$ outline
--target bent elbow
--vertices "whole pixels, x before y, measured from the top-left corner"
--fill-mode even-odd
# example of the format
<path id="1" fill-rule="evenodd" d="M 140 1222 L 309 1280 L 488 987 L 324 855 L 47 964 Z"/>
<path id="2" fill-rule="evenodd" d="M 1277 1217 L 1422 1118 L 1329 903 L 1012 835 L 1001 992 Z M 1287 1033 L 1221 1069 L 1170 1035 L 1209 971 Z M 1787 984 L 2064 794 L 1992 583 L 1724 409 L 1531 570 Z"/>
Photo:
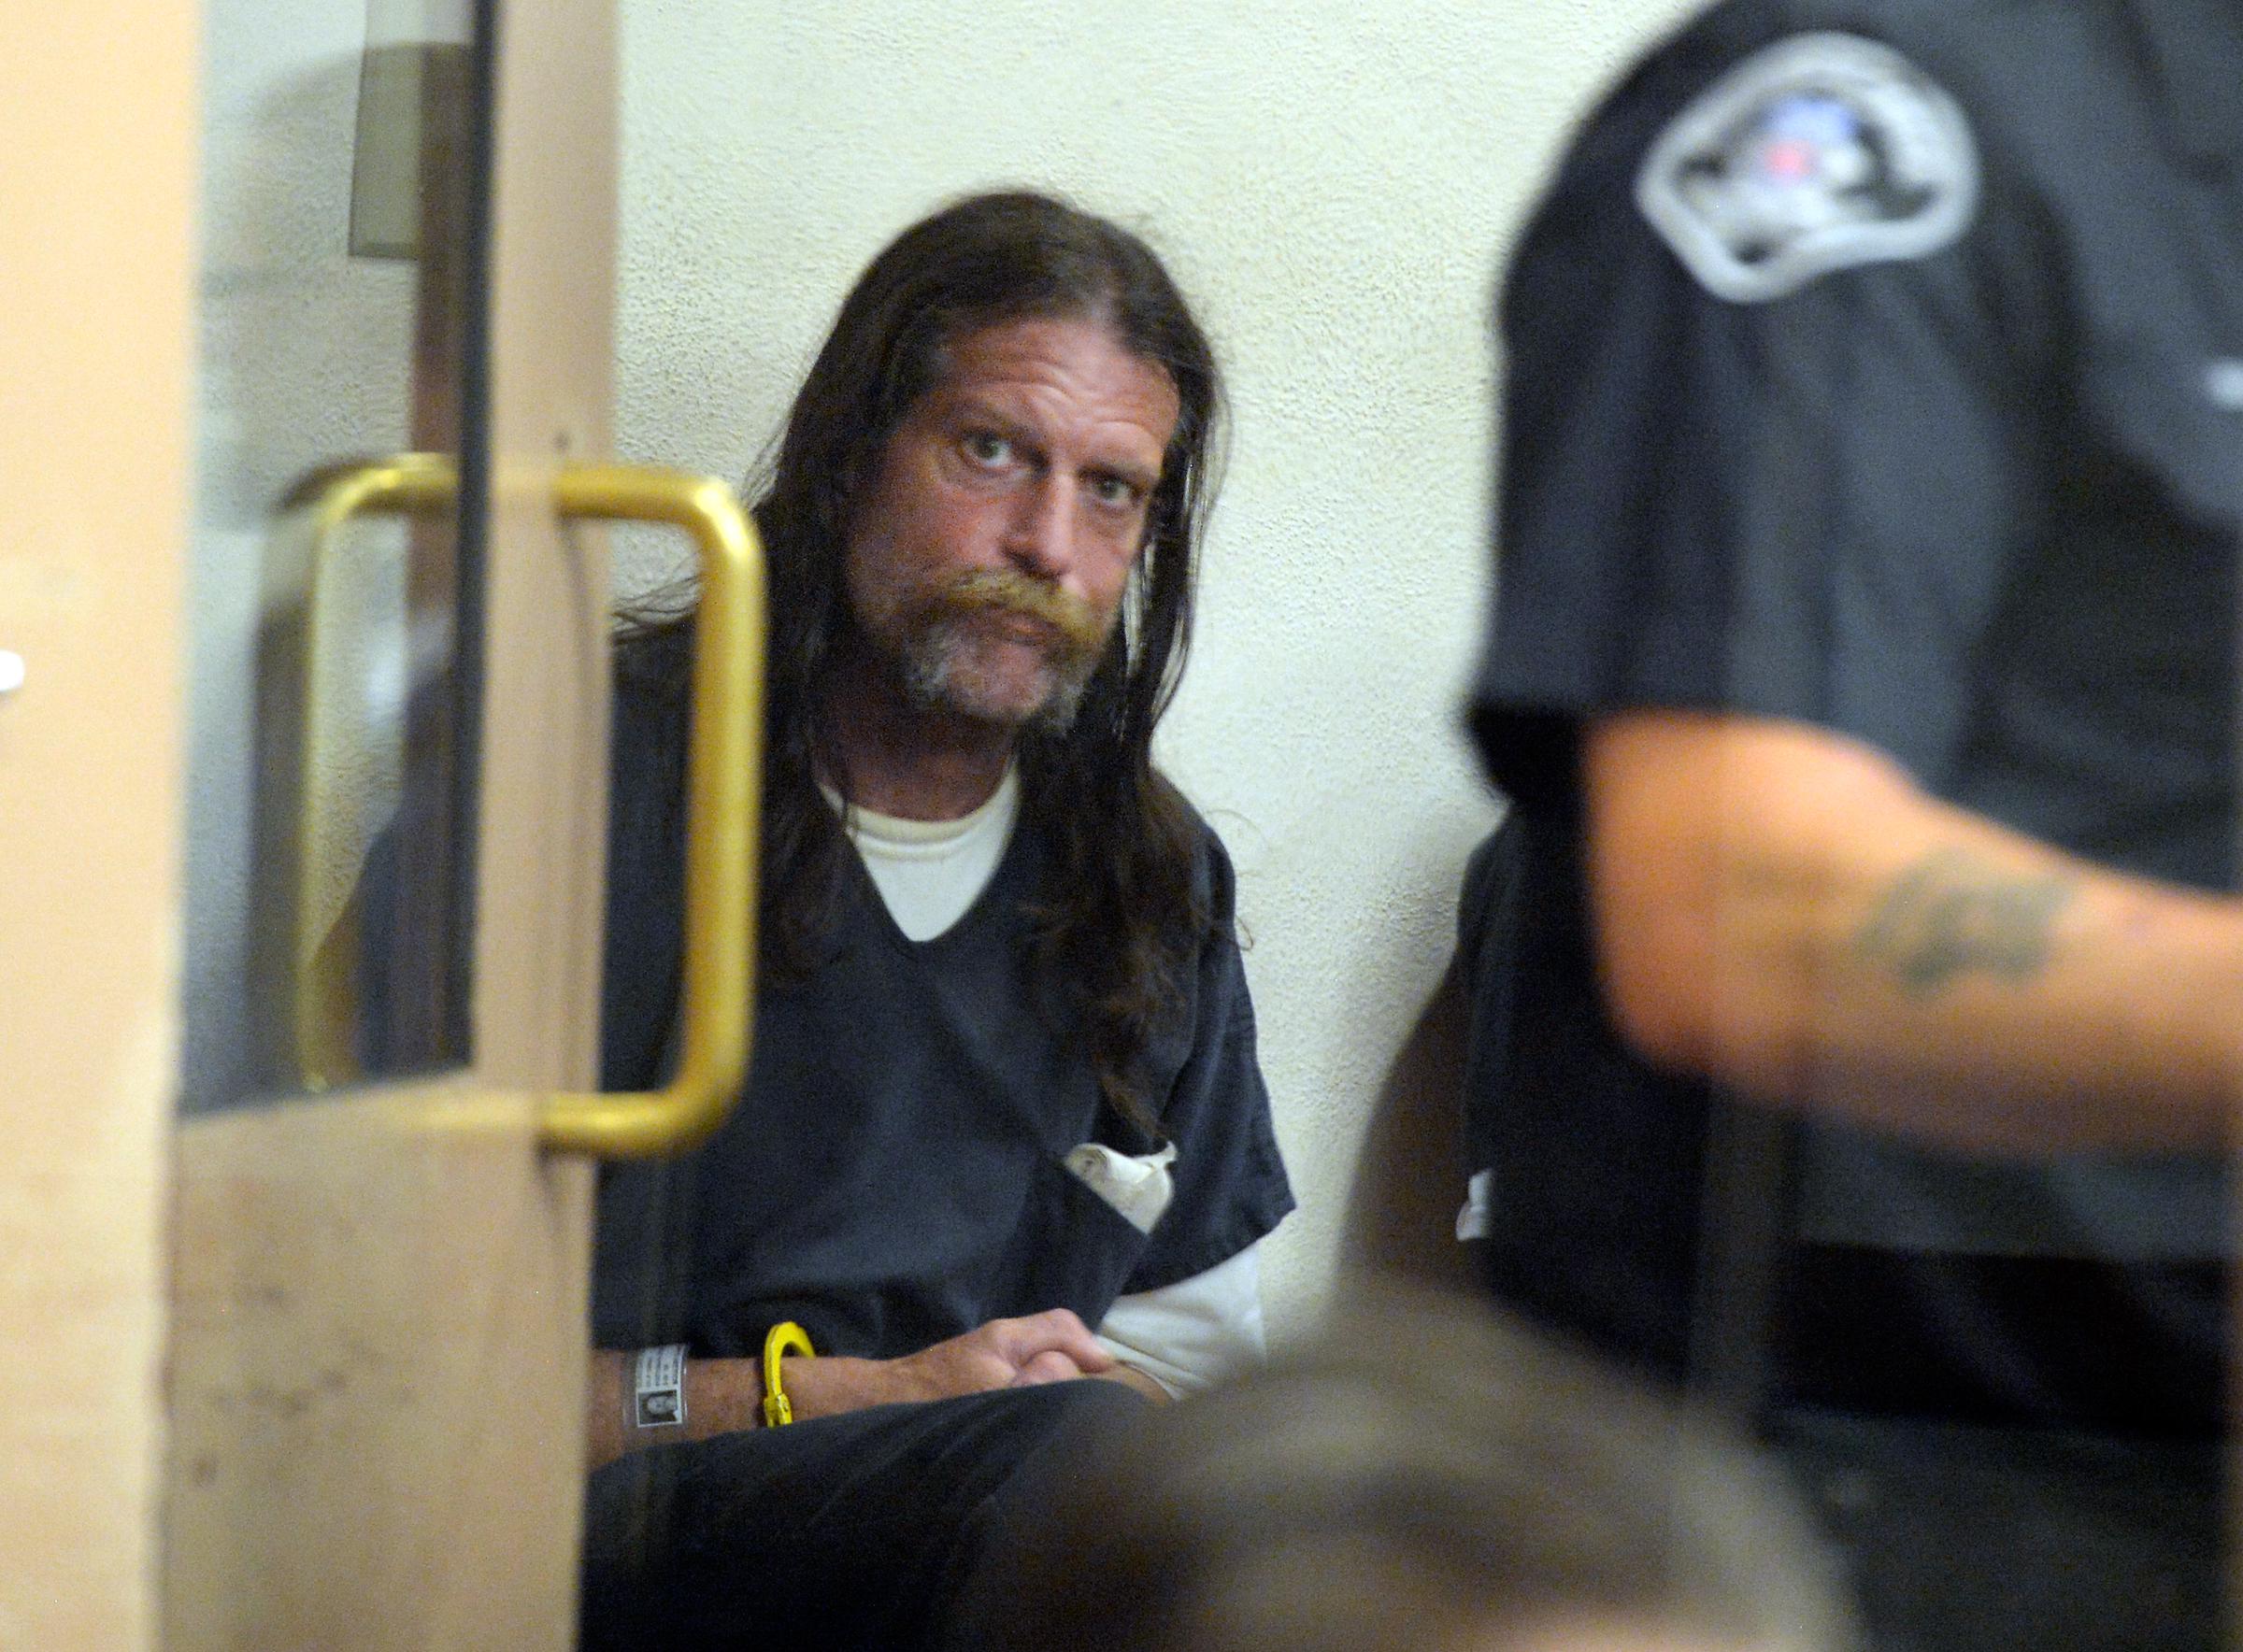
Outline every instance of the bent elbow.
<path id="1" fill-rule="evenodd" d="M 1636 1057 L 1660 1070 L 1712 1077 L 1712 1054 L 1721 1045 L 1713 1022 L 1712 994 L 1705 971 L 1679 955 L 1677 947 L 1662 947 L 1639 936 L 1626 945 L 1599 947 L 1599 970 L 1606 1015 L 1622 1043 Z"/>
<path id="2" fill-rule="evenodd" d="M 1781 1105 L 1794 1099 L 1807 1052 L 1793 1004 L 1768 980 L 1696 941 L 1643 944 L 1600 948 L 1599 966 L 1607 1018 L 1622 1045 L 1638 1059 L 1658 1071 L 1720 1083 L 1757 1101 Z"/>

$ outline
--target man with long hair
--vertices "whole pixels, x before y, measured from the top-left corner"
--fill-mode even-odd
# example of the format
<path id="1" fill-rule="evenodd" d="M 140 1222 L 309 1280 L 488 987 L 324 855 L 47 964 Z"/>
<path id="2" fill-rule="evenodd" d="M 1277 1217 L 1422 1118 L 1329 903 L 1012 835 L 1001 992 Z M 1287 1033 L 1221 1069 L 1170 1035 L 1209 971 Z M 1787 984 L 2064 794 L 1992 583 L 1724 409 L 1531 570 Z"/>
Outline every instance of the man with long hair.
<path id="1" fill-rule="evenodd" d="M 1292 1206 L 1258 1068 L 1223 849 L 1150 759 L 1150 740 L 1184 661 L 1197 538 L 1211 494 L 1221 391 L 1211 349 L 1160 261 L 1128 231 L 1037 194 L 966 199 L 905 232 L 861 277 L 796 399 L 754 508 L 771 563 L 772 616 L 763 885 L 764 983 L 749 1092 L 724 1130 L 680 1163 L 617 1170 L 601 1189 L 585 1628 L 588 1644 L 712 1644 L 800 1634 L 828 1645 L 953 1645 L 950 1602 L 964 1598 L 1020 1470 L 1067 1434 L 1254 1362 L 1261 1349 L 1255 1246 Z M 677 1011 L 685 700 L 691 615 L 628 625 L 619 662 L 603 1079 L 631 1089 L 659 1079 Z"/>

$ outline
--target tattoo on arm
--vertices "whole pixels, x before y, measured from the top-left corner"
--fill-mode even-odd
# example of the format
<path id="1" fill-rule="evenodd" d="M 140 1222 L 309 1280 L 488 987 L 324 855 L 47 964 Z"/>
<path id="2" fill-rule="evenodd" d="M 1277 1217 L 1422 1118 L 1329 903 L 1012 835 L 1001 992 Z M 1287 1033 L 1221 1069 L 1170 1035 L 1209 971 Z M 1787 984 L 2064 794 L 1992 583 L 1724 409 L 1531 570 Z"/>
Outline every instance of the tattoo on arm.
<path id="1" fill-rule="evenodd" d="M 1979 972 L 2012 983 L 2032 979 L 2046 966 L 2053 921 L 2077 893 L 2073 882 L 2060 876 L 2022 876 L 1990 865 L 1966 849 L 1942 849 L 1919 862 L 1897 879 L 1854 939 L 1857 952 L 1889 971 L 1902 990 L 1920 997 L 1936 996 L 1960 976 Z"/>

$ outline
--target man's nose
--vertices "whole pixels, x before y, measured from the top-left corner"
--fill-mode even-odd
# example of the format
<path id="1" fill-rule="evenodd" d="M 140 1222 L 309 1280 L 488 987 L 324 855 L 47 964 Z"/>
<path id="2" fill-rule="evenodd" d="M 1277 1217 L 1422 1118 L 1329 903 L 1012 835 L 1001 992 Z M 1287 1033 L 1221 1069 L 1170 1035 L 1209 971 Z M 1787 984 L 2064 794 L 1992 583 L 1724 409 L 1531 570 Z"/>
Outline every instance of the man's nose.
<path id="1" fill-rule="evenodd" d="M 1017 566 L 1039 577 L 1056 581 L 1072 570 L 1076 560 L 1076 519 L 1074 489 L 1064 477 L 1046 474 L 1023 491 L 1008 527 L 1005 548 Z"/>

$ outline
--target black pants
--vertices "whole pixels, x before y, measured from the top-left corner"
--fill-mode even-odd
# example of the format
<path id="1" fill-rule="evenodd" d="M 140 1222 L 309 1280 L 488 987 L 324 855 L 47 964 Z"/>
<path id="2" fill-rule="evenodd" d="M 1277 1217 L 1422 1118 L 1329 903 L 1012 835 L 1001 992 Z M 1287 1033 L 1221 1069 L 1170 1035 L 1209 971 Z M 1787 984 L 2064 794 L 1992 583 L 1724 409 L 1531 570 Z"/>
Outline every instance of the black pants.
<path id="1" fill-rule="evenodd" d="M 2035 1652 L 2219 1652 L 2224 1644 L 2222 1460 L 2217 1443 L 2149 1444 L 2045 1431 L 2004 1430 L 1804 1411 L 1780 1419 L 1772 1443 L 1815 1504 L 1852 1579 L 1874 1652 L 1982 1652 L 2028 1647 Z"/>
<path id="2" fill-rule="evenodd" d="M 642 1451 L 599 1470 L 589 1484 L 580 1644 L 585 1649 L 814 1646 L 833 1652 L 908 1652 L 974 1645 L 979 1619 L 996 1605 L 976 1592 L 1013 1530 L 1033 1530 L 1032 1505 L 1041 1475 L 1084 1431 L 1118 1429 L 1145 1406 L 1141 1397 L 1116 1383 L 1086 1379 L 895 1406 Z"/>

